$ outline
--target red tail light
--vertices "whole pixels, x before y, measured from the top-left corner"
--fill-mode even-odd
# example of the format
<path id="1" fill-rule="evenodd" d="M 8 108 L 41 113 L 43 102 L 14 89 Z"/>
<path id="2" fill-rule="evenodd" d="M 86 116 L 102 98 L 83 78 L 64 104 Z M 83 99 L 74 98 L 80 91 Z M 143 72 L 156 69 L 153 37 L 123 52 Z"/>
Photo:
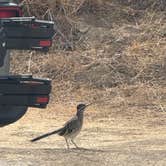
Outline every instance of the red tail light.
<path id="1" fill-rule="evenodd" d="M 39 104 L 45 104 L 49 102 L 49 98 L 47 97 L 37 97 L 36 101 L 38 105 Z"/>
<path id="2" fill-rule="evenodd" d="M 7 18 L 14 17 L 18 17 L 22 16 L 22 12 L 20 8 L 18 7 L 0 7 L 0 18 Z"/>
<path id="3" fill-rule="evenodd" d="M 50 47 L 51 45 L 51 41 L 49 40 L 41 40 L 39 44 L 41 47 Z"/>

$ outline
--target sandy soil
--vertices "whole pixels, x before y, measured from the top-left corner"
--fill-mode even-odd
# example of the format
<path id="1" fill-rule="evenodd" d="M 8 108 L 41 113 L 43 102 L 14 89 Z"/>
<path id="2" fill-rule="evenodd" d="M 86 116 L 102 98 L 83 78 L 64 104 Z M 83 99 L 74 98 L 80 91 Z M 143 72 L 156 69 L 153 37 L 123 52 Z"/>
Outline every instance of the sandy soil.
<path id="1" fill-rule="evenodd" d="M 52 106 L 46 110 L 30 109 L 26 115 L 26 116 L 16 123 L 1 129 L 0 146 L 0 165 L 3 166 L 32 166 L 30 165 L 37 166 L 42 165 L 46 166 L 63 165 L 75 166 L 79 165 L 104 166 L 148 166 L 162 166 L 166 165 L 166 120 L 165 122 L 166 113 L 150 109 L 132 106 L 125 109 L 119 108 L 113 108 L 101 109 L 89 108 L 85 114 L 85 122 L 82 131 L 76 140 L 77 144 L 82 148 L 76 150 L 72 145 L 70 150 L 67 150 L 63 137 L 55 135 L 32 144 L 29 140 L 35 137 L 46 132 L 56 129 L 74 114 L 74 109 L 72 108 L 68 110 L 59 105 L 56 106 Z"/>

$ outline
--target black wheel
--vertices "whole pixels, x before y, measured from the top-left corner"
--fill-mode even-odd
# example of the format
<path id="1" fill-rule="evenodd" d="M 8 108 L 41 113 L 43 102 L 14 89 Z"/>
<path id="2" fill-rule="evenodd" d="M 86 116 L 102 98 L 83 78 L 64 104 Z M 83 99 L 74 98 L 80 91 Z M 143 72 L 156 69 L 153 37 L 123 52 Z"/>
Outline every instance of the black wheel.
<path id="1" fill-rule="evenodd" d="M 26 112 L 28 108 L 29 107 L 21 106 L 0 106 L 0 127 L 2 127 L 15 122 L 21 118 Z"/>

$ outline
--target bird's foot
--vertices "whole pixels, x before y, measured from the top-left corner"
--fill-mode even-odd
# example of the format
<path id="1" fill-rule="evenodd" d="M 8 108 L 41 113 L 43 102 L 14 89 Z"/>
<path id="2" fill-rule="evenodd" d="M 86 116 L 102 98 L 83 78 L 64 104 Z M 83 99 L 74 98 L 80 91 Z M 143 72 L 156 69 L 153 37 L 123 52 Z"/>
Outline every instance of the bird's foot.
<path id="1" fill-rule="evenodd" d="M 77 146 L 74 147 L 77 149 L 81 149 L 81 147 Z"/>

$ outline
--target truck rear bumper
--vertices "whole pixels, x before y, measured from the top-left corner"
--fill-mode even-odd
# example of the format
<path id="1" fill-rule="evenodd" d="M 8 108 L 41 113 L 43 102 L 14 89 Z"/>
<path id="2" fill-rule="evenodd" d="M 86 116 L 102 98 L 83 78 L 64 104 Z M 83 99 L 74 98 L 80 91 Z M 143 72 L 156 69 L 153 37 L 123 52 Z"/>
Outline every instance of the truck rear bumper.
<path id="1" fill-rule="evenodd" d="M 51 81 L 47 79 L 44 79 L 34 78 L 30 75 L 21 75 L 17 76 L 0 76 L 0 105 L 3 106 L 23 106 L 32 107 L 45 108 L 47 105 L 49 101 L 49 95 L 51 91 Z"/>

